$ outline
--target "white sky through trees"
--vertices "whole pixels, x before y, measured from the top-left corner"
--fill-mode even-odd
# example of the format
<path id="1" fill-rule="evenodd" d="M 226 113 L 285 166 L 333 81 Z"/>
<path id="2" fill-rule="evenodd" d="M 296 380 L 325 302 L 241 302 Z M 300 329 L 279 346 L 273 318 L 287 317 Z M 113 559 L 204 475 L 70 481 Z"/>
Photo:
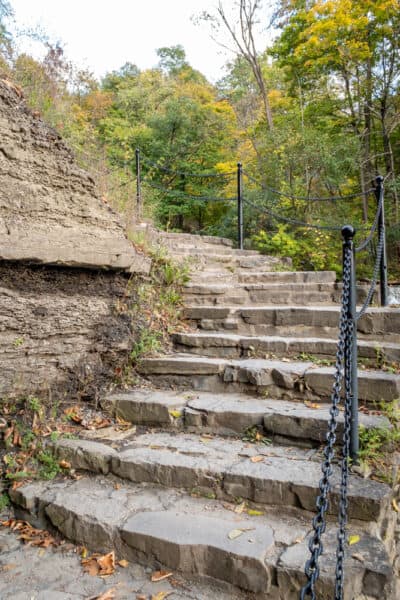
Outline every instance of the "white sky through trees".
<path id="1" fill-rule="evenodd" d="M 206 75 L 211 81 L 215 81 L 223 75 L 222 66 L 232 56 L 221 50 L 210 38 L 210 31 L 206 24 L 194 25 L 191 21 L 191 16 L 205 10 L 210 10 L 217 4 L 216 0 L 9 0 L 15 12 L 16 21 L 18 29 L 40 27 L 47 34 L 52 42 L 61 41 L 67 57 L 79 66 L 87 67 L 98 77 L 109 71 L 117 69 L 128 61 L 136 64 L 141 69 L 154 67 L 159 62 L 155 50 L 164 46 L 183 45 L 189 62 L 194 67 Z M 19 43 L 20 48 L 35 53 L 35 46 L 22 37 Z M 225 4 L 232 6 L 234 0 L 227 0 Z"/>

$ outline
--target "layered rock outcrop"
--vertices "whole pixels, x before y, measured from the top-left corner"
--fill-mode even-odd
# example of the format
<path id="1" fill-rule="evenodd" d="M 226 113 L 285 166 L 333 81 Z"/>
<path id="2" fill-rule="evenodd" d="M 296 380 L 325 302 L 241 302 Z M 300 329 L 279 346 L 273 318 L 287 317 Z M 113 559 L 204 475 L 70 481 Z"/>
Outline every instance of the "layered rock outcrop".
<path id="1" fill-rule="evenodd" d="M 126 293 L 127 281 L 131 273 L 147 273 L 150 267 L 149 259 L 135 251 L 116 215 L 98 196 L 93 178 L 76 164 L 72 153 L 57 133 L 29 110 L 19 92 L 10 82 L 0 80 L 0 395 L 20 395 L 45 391 L 54 396 L 78 391 L 83 394 L 96 395 L 96 385 L 109 379 L 124 358 L 133 338 L 128 319 L 115 308 Z"/>

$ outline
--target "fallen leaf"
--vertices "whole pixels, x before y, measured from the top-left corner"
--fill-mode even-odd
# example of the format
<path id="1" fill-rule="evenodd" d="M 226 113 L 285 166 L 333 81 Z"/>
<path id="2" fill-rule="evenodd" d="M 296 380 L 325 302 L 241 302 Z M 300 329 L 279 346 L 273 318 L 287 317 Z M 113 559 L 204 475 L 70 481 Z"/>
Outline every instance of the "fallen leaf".
<path id="1" fill-rule="evenodd" d="M 258 455 L 250 458 L 251 462 L 256 463 L 260 462 L 264 460 L 264 456 Z"/>
<path id="2" fill-rule="evenodd" d="M 169 414 L 175 418 L 180 418 L 182 415 L 182 411 L 180 410 L 169 410 Z"/>
<path id="3" fill-rule="evenodd" d="M 97 596 L 92 600 L 113 600 L 115 599 L 115 595 L 116 589 L 114 588 L 112 588 L 98 596 Z"/>
<path id="4" fill-rule="evenodd" d="M 118 416 L 117 415 L 116 420 L 120 429 L 125 430 L 129 429 L 132 427 L 132 423 L 125 420 L 121 417 Z"/>
<path id="5" fill-rule="evenodd" d="M 162 600 L 174 592 L 170 591 L 166 591 L 168 592 L 162 591 L 154 595 L 153 594 L 151 600 Z"/>
<path id="6" fill-rule="evenodd" d="M 352 557 L 353 558 L 357 560 L 362 563 L 366 561 L 365 560 L 364 558 L 361 554 L 357 553 L 355 553 L 351 555 Z"/>
<path id="7" fill-rule="evenodd" d="M 84 569 L 89 575 L 94 576 L 106 577 L 113 574 L 115 571 L 115 555 L 114 550 L 106 555 L 94 554 L 90 557 L 82 560 L 81 563 Z"/>
<path id="8" fill-rule="evenodd" d="M 242 514 L 246 507 L 246 503 L 244 502 L 243 502 L 236 507 L 235 506 L 234 512 L 237 514 Z"/>
<path id="9" fill-rule="evenodd" d="M 233 540 L 241 536 L 244 532 L 251 531 L 255 529 L 254 527 L 251 527 L 247 528 L 242 528 L 234 529 L 229 532 L 228 537 L 229 539 Z"/>
<path id="10" fill-rule="evenodd" d="M 349 535 L 348 542 L 349 546 L 353 545 L 359 542 L 360 540 L 360 536 L 358 535 L 351 535 L 350 537 Z"/>
<path id="11" fill-rule="evenodd" d="M 228 537 L 229 539 L 233 540 L 239 537 L 244 533 L 242 529 L 234 529 L 229 532 Z"/>
<path id="12" fill-rule="evenodd" d="M 59 466 L 63 469 L 70 469 L 71 467 L 71 463 L 65 460 L 61 460 L 59 463 Z"/>
<path id="13" fill-rule="evenodd" d="M 253 516 L 260 516 L 264 515 L 264 512 L 259 510 L 249 509 L 248 508 L 247 513 L 248 515 Z"/>
<path id="14" fill-rule="evenodd" d="M 136 600 L 147 600 L 148 596 L 143 594 L 139 594 L 136 596 Z"/>
<path id="15" fill-rule="evenodd" d="M 17 567 L 18 565 L 15 563 L 8 563 L 10 564 L 2 565 L 0 568 L 0 570 L 4 571 L 8 571 L 13 569 Z"/>
<path id="16" fill-rule="evenodd" d="M 124 568 L 128 567 L 129 566 L 129 562 L 125 559 L 120 559 L 122 560 L 118 561 L 118 565 Z"/>
<path id="17" fill-rule="evenodd" d="M 152 574 L 151 579 L 152 582 L 158 582 L 168 578 L 173 575 L 173 571 L 163 570 L 159 570 L 161 571 L 156 571 Z"/>
<path id="18" fill-rule="evenodd" d="M 397 512 L 400 512 L 400 509 L 395 499 L 393 497 L 392 502 L 393 509 Z"/>
<path id="19" fill-rule="evenodd" d="M 114 551 L 111 552 L 97 559 L 100 569 L 99 576 L 105 576 L 113 574 L 115 570 L 115 555 Z"/>
<path id="20" fill-rule="evenodd" d="M 307 400 L 305 400 L 303 404 L 309 408 L 313 409 L 317 409 L 321 408 L 321 405 L 317 403 L 312 402 Z"/>

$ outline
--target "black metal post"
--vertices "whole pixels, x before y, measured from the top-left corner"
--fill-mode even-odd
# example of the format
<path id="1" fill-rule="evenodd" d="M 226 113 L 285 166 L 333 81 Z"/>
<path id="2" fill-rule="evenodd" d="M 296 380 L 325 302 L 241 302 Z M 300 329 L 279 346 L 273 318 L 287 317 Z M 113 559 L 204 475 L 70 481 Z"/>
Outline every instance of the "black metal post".
<path id="1" fill-rule="evenodd" d="M 381 203 L 381 209 L 378 224 L 378 239 L 380 240 L 383 234 L 383 245 L 380 266 L 380 298 L 381 306 L 388 306 L 388 285 L 387 262 L 386 237 L 384 200 L 384 191 L 383 176 L 376 176 L 376 196 L 378 204 Z"/>
<path id="2" fill-rule="evenodd" d="M 347 313 L 348 320 L 352 322 L 352 338 L 350 342 L 351 361 L 349 366 L 350 372 L 346 375 L 351 379 L 352 397 L 351 426 L 350 431 L 350 456 L 354 464 L 357 463 L 359 448 L 358 415 L 359 408 L 358 405 L 358 367 L 357 332 L 356 288 L 356 270 L 354 241 L 355 229 L 351 225 L 347 225 L 342 228 L 343 244 L 343 251 L 348 248 L 351 253 L 350 287 L 349 294 L 348 315 Z"/>
<path id="3" fill-rule="evenodd" d="M 237 165 L 237 200 L 238 222 L 238 248 L 242 250 L 243 248 L 243 179 L 242 164 L 239 162 Z"/>
<path id="4" fill-rule="evenodd" d="M 141 218 L 142 208 L 141 185 L 141 176 L 140 153 L 140 149 L 136 148 L 135 154 L 136 168 L 136 200 L 137 204 L 136 209 L 137 215 L 137 219 L 139 222 Z"/>

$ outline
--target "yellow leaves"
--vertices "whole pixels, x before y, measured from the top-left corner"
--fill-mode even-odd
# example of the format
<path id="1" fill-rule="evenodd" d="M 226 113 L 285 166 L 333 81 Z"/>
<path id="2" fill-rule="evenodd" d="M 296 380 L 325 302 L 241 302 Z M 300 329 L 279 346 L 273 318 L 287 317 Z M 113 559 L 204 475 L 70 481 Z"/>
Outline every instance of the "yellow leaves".
<path id="1" fill-rule="evenodd" d="M 153 594 L 151 600 L 163 600 L 167 597 L 172 594 L 172 591 L 161 591 L 154 595 Z"/>
<path id="2" fill-rule="evenodd" d="M 179 410 L 172 409 L 168 411 L 171 416 L 175 418 L 180 418 L 182 416 L 182 412 L 183 411 Z"/>
<path id="3" fill-rule="evenodd" d="M 252 509 L 248 509 L 247 512 L 248 515 L 251 516 L 263 516 L 264 514 L 264 512 L 259 510 Z"/>
<path id="4" fill-rule="evenodd" d="M 349 546 L 356 544 L 360 541 L 360 536 L 358 535 L 350 535 L 348 539 L 348 542 Z"/>
<path id="5" fill-rule="evenodd" d="M 398 513 L 400 512 L 400 509 L 396 501 L 397 500 L 393 498 L 392 501 L 392 506 L 394 510 Z"/>
<path id="6" fill-rule="evenodd" d="M 317 403 L 312 402 L 307 400 L 305 400 L 304 403 L 305 406 L 312 409 L 317 409 L 321 408 L 321 405 Z"/>

